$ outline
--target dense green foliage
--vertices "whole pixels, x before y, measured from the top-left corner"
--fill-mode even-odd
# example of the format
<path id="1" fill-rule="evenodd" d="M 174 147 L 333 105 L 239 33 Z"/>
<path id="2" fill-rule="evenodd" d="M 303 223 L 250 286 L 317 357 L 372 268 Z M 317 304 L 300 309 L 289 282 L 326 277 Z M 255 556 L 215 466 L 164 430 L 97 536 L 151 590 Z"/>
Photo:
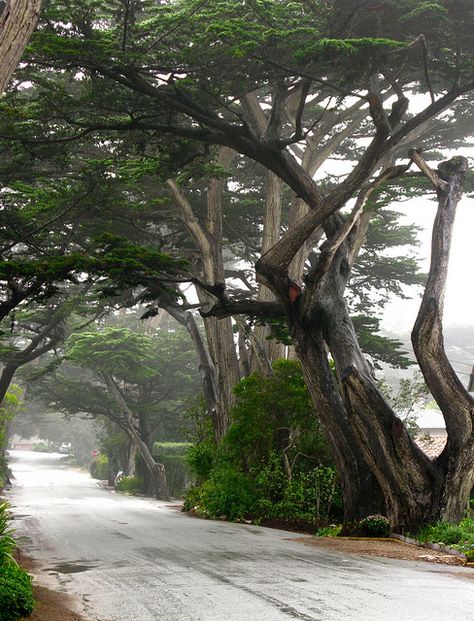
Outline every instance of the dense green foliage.
<path id="1" fill-rule="evenodd" d="M 7 430 L 15 416 L 21 409 L 21 403 L 22 391 L 20 387 L 16 385 L 11 385 L 0 405 L 0 493 L 8 477 L 8 470 L 7 461 L 5 457 L 5 453 L 7 438 Z"/>
<path id="2" fill-rule="evenodd" d="M 424 542 L 436 543 L 452 547 L 465 554 L 468 560 L 474 560 L 474 520 L 471 518 L 466 518 L 457 524 L 453 524 L 442 521 L 432 525 L 428 525 L 415 535 L 418 540 Z"/>
<path id="3" fill-rule="evenodd" d="M 16 543 L 12 536 L 13 532 L 8 525 L 11 519 L 8 502 L 0 502 L 0 621 L 15 621 L 31 614 L 35 604 L 33 596 L 31 578 L 28 573 L 19 567 L 12 557 L 12 553 L 16 547 Z"/>
<path id="4" fill-rule="evenodd" d="M 224 516 L 233 520 L 248 518 L 255 520 L 284 520 L 290 522 L 315 524 L 323 522 L 341 509 L 340 493 L 330 454 L 314 411 L 297 362 L 281 360 L 275 364 L 273 376 L 263 377 L 255 374 L 241 381 L 236 388 L 237 403 L 232 411 L 232 424 L 221 446 L 217 449 L 210 439 L 201 440 L 188 452 L 188 462 L 201 483 L 189 491 L 185 506 L 205 516 L 216 517 Z"/>
<path id="5" fill-rule="evenodd" d="M 32 590 L 31 577 L 15 563 L 12 562 L 0 568 L 0 621 L 16 621 L 30 615 L 33 611 L 35 604 Z"/>
<path id="6" fill-rule="evenodd" d="M 185 442 L 154 442 L 152 453 L 156 461 L 164 465 L 166 470 L 166 476 L 170 494 L 176 497 L 182 497 L 189 486 L 190 482 L 190 470 L 186 456 L 192 444 Z"/>
<path id="7" fill-rule="evenodd" d="M 89 467 L 91 477 L 100 480 L 107 480 L 108 478 L 109 461 L 107 455 L 100 454 L 93 458 Z"/>
<path id="8" fill-rule="evenodd" d="M 0 567 L 2 567 L 12 560 L 12 553 L 16 546 L 15 541 L 13 538 L 13 531 L 9 525 L 11 518 L 9 511 L 9 504 L 5 501 L 0 501 Z"/>
<path id="9" fill-rule="evenodd" d="M 120 492 L 129 494 L 134 495 L 140 494 L 144 492 L 144 485 L 143 481 L 140 477 L 136 476 L 124 476 L 120 477 L 116 484 L 116 489 Z"/>

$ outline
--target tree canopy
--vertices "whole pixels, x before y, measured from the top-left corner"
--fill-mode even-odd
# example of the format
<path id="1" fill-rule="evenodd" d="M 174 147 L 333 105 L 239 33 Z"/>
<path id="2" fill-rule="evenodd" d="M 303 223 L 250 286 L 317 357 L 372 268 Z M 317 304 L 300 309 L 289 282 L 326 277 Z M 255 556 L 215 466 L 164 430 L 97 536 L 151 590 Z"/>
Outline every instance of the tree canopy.
<path id="1" fill-rule="evenodd" d="M 58 276 L 54 261 L 71 261 L 61 244 L 50 268 L 34 256 L 27 265 L 16 254 L 28 237 L 15 235 L 4 269 L 6 314 L 11 310 L 19 279 L 24 298 L 48 296 L 55 280 L 90 271 L 110 271 L 119 284 L 146 285 L 148 302 L 167 303 L 166 282 L 182 279 L 182 265 L 174 262 L 184 248 L 205 321 L 210 356 L 201 358 L 208 384 L 209 406 L 219 440 L 228 428 L 232 386 L 240 374 L 229 317 L 243 314 L 265 321 L 285 318 L 310 393 L 336 459 L 342 482 L 347 519 L 383 506 L 394 526 L 411 528 L 424 520 L 458 516 L 474 479 L 472 419 L 472 400 L 461 386 L 444 353 L 441 324 L 452 224 L 467 172 L 467 160 L 459 156 L 433 170 L 421 153 L 424 147 L 439 161 L 440 149 L 458 145 L 473 116 L 474 64 L 473 6 L 465 0 L 363 2 L 334 0 L 300 2 L 234 1 L 104 2 L 84 0 L 73 4 L 47 1 L 40 25 L 6 98 L 2 99 L 0 128 L 10 195 L 15 189 L 13 161 L 26 173 L 22 183 L 30 183 L 26 162 L 37 172 L 43 165 L 70 184 L 76 157 L 102 174 L 93 191 L 105 206 L 110 193 L 132 225 L 152 209 L 182 221 L 181 229 L 149 218 L 145 236 L 153 229 L 160 251 L 170 240 L 174 260 L 117 241 L 122 260 L 106 255 L 118 247 L 107 238 L 104 251 L 93 242 L 75 272 L 71 264 Z M 450 439 L 442 456 L 433 463 L 417 448 L 381 394 L 361 348 L 350 313 L 373 308 L 392 292 L 401 294 L 400 281 L 422 282 L 412 258 L 390 262 L 390 277 L 383 259 L 374 270 L 373 250 L 411 240 L 408 230 L 394 231 L 394 215 L 384 209 L 393 196 L 427 192 L 432 186 L 439 203 L 433 238 L 433 258 L 412 342 L 426 381 L 444 413 Z M 240 277 L 242 290 L 226 278 L 223 232 L 226 179 L 241 193 L 237 208 L 256 199 L 255 184 L 233 181 L 232 168 L 240 166 L 235 178 L 241 180 L 245 158 L 263 172 L 265 192 L 261 241 L 252 259 L 256 272 L 255 281 Z M 252 367 L 252 359 L 244 360 L 249 342 L 259 363 L 267 367 L 261 333 L 249 330 L 239 343 L 240 367 Z M 346 161 L 348 170 L 339 176 L 322 167 L 332 158 Z M 359 319 L 360 333 L 372 337 L 377 318 Z M 174 312 L 189 311 L 174 293 Z M 38 264 L 50 280 L 38 279 Z M 90 241 L 86 219 L 82 237 Z M 384 348 L 372 338 L 374 350 Z M 285 203 L 289 217 L 281 219 Z M 142 268 L 150 260 L 152 273 Z"/>

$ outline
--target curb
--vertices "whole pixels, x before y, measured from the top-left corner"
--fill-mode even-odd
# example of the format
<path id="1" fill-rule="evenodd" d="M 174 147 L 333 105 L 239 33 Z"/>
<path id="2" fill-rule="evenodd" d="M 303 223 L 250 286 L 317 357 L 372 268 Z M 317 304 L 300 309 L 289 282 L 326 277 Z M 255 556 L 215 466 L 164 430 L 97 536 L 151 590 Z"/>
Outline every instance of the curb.
<path id="1" fill-rule="evenodd" d="M 468 562 L 465 554 L 447 546 L 434 543 L 426 543 L 413 539 L 394 533 L 390 533 L 390 539 L 394 539 L 400 541 L 409 545 L 413 545 L 424 548 L 433 550 L 434 551 L 441 552 L 452 555 L 464 560 L 466 566 L 474 566 L 474 563 Z"/>

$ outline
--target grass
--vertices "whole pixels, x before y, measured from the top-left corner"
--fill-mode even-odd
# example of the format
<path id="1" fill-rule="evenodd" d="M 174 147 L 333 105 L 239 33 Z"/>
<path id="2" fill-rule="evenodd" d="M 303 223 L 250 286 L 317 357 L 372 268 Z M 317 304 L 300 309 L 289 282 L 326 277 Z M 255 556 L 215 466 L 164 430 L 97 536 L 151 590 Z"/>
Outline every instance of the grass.
<path id="1" fill-rule="evenodd" d="M 474 560 L 474 518 L 467 518 L 456 524 L 440 521 L 433 525 L 429 525 L 423 528 L 414 538 L 425 543 L 434 543 L 449 546 L 465 554 L 468 560 Z"/>

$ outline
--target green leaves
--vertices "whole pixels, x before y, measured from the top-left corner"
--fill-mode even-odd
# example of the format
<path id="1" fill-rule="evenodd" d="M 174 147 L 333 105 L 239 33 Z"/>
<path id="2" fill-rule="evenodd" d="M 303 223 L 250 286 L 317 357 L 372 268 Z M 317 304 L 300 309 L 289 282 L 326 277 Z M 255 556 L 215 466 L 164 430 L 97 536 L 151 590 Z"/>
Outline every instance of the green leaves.
<path id="1" fill-rule="evenodd" d="M 148 364 L 155 359 L 155 348 L 152 339 L 144 335 L 138 334 L 126 328 L 107 328 L 100 332 L 94 332 L 74 334 L 69 338 L 67 359 L 77 363 L 81 366 L 100 372 L 117 376 L 122 378 L 128 376 L 135 378 L 139 375 L 143 377 L 153 377 L 158 373 Z"/>

